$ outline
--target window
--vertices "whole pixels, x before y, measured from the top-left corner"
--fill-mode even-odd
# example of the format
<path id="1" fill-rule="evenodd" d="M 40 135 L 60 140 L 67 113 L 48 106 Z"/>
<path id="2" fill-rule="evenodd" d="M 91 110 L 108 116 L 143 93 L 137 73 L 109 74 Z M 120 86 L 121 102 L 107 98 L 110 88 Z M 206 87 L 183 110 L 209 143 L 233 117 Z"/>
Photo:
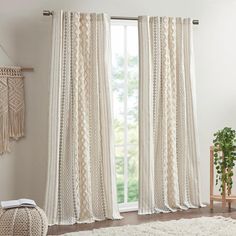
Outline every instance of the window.
<path id="1" fill-rule="evenodd" d="M 137 209 L 138 193 L 138 33 L 137 22 L 129 21 L 119 21 L 113 20 L 111 27 L 112 64 L 112 76 L 113 104 L 114 121 L 115 141 L 116 171 L 118 201 L 120 210 L 132 210 Z"/>

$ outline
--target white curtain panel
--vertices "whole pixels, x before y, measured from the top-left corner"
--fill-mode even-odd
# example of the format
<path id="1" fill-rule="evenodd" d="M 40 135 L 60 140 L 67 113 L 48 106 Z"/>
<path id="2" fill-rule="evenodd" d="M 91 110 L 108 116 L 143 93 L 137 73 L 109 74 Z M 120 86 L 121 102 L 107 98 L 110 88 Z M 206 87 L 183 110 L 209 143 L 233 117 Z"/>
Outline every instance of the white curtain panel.
<path id="1" fill-rule="evenodd" d="M 87 223 L 107 218 L 112 219 L 121 219 L 117 205 L 113 140 L 112 128 L 110 86 L 110 30 L 109 17 L 103 14 L 83 14 L 76 12 L 54 12 L 53 21 L 52 59 L 51 70 L 50 97 L 49 126 L 49 161 L 45 209 L 50 224 L 69 224 L 86 222 Z"/>
<path id="2" fill-rule="evenodd" d="M 198 167 L 198 156 L 195 113 L 194 90 L 193 52 L 192 43 L 192 23 L 191 19 L 172 18 L 164 17 L 155 17 L 141 16 L 139 20 L 140 64 L 140 83 L 139 112 L 140 163 L 139 214 L 149 214 L 157 212 L 167 212 L 197 207 L 201 206 Z"/>

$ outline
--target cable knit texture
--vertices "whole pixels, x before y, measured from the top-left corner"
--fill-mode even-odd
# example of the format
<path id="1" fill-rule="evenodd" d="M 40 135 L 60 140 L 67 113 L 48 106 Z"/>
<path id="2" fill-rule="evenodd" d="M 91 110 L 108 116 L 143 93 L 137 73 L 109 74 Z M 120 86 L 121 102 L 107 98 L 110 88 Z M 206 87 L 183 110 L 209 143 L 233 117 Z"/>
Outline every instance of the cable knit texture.
<path id="1" fill-rule="evenodd" d="M 29 208 L 24 207 L 20 208 L 16 208 L 10 209 L 5 210 L 0 208 L 0 236 L 45 236 L 47 235 L 48 227 L 47 218 L 43 210 L 38 207 L 34 208 Z"/>
<path id="2" fill-rule="evenodd" d="M 140 75 L 139 114 L 140 162 L 139 214 L 150 214 L 156 212 L 167 212 L 190 208 L 204 206 L 201 204 L 198 169 L 198 157 L 196 131 L 194 92 L 193 84 L 194 80 L 191 19 L 187 19 L 163 17 L 150 17 L 144 16 L 139 18 L 140 61 Z"/>

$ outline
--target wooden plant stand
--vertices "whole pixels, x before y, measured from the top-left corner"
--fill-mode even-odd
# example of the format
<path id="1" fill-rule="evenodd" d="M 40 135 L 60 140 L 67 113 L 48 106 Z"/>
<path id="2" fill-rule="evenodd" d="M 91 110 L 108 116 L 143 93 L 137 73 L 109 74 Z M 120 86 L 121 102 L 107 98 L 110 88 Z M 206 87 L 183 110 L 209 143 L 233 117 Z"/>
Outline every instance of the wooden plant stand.
<path id="1" fill-rule="evenodd" d="M 232 202 L 236 202 L 236 196 L 229 195 L 231 194 L 229 193 L 228 195 L 225 184 L 223 184 L 223 188 L 224 190 L 222 195 L 215 195 L 214 192 L 214 156 L 214 148 L 212 145 L 210 148 L 210 209 L 213 209 L 213 205 L 214 201 L 221 202 L 222 202 L 222 208 L 224 208 L 226 207 L 226 203 L 228 203 L 228 208 L 231 209 L 231 204 Z"/>

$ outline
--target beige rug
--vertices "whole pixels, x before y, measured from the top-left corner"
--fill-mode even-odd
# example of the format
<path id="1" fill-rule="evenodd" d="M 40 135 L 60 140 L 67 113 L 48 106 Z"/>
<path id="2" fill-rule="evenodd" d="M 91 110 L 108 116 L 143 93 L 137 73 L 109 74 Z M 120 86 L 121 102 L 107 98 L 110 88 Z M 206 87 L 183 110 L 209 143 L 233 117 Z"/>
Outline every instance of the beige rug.
<path id="1" fill-rule="evenodd" d="M 218 217 L 202 217 L 200 218 L 186 219 L 167 221 L 163 222 L 157 221 L 149 223 L 137 225 L 130 225 L 118 227 L 103 228 L 99 229 L 95 229 L 91 231 L 84 231 L 65 234 L 63 236 L 127 236 L 160 236 L 167 235 L 190 236 L 232 236 L 236 235 L 236 221 L 230 218 Z"/>

